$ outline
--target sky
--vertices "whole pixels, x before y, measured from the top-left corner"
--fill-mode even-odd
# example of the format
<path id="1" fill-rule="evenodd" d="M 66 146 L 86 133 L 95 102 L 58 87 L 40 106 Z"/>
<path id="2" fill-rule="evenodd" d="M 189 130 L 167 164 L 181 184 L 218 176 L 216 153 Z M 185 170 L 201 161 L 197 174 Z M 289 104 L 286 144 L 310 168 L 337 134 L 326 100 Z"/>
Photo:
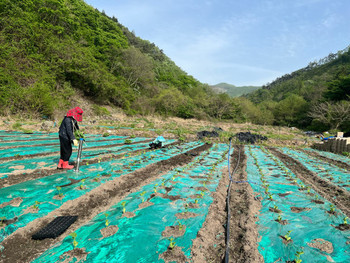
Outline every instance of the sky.
<path id="1" fill-rule="evenodd" d="M 160 48 L 175 64 L 201 82 L 213 85 L 223 82 L 238 86 L 259 86 L 264 85 L 284 75 L 304 67 L 313 62 L 344 49 L 350 45 L 350 0 L 85 0 L 85 2 L 110 16 L 116 17 L 120 23 L 141 38 L 150 41 Z"/>

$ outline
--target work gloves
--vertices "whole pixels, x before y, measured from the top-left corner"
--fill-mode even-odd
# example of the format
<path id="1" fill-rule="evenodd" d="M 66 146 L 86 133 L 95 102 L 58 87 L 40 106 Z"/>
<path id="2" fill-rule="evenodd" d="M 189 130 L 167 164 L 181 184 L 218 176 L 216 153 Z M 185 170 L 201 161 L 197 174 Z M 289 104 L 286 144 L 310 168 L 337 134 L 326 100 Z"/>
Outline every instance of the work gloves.
<path id="1" fill-rule="evenodd" d="M 76 146 L 78 146 L 79 145 L 77 140 L 75 138 L 73 141 L 73 145 Z"/>

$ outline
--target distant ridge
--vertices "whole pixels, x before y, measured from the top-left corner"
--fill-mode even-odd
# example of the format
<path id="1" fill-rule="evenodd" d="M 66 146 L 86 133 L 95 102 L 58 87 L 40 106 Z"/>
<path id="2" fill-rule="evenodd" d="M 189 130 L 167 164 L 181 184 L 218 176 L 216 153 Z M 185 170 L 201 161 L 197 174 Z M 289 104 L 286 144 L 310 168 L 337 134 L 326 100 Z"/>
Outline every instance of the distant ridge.
<path id="1" fill-rule="evenodd" d="M 238 87 L 234 85 L 225 83 L 218 83 L 220 84 L 212 85 L 210 86 L 213 91 L 217 93 L 226 93 L 231 97 L 238 97 L 243 95 L 248 94 L 262 87 L 258 86 L 244 86 Z"/>

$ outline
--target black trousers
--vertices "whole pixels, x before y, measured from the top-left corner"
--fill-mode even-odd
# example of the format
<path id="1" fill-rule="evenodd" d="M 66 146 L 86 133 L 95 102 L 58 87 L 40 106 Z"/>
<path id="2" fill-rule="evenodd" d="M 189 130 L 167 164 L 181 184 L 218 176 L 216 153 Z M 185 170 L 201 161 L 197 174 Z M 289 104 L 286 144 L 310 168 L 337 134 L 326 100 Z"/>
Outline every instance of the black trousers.
<path id="1" fill-rule="evenodd" d="M 60 136 L 59 135 L 60 145 L 60 159 L 62 159 L 64 161 L 69 161 L 70 158 L 72 154 L 72 146 L 71 141 Z"/>

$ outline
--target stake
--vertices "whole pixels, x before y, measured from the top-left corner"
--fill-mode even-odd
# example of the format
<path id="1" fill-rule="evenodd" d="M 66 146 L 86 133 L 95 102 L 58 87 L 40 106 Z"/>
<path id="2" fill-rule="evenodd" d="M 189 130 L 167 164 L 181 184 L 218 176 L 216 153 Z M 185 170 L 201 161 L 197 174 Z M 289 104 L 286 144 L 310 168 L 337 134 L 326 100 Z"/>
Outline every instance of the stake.
<path id="1" fill-rule="evenodd" d="M 83 145 L 84 139 L 82 138 L 79 139 L 79 144 L 77 158 L 77 162 L 75 171 L 78 172 L 79 172 L 79 167 L 81 159 L 82 145 Z"/>

